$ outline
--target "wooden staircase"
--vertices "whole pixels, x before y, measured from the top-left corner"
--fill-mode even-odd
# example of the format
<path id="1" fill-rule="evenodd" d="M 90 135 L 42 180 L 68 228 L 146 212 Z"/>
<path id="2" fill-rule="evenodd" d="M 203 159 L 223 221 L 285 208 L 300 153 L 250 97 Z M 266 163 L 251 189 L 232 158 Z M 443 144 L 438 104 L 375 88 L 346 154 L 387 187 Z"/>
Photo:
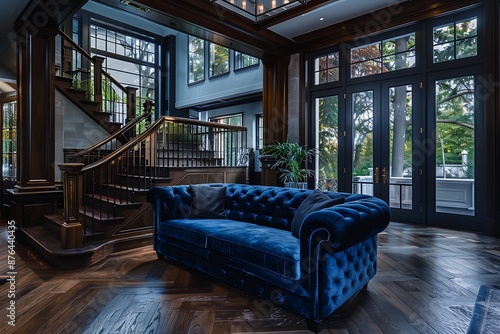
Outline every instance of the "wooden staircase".
<path id="1" fill-rule="evenodd" d="M 152 209 L 146 198 L 148 190 L 153 186 L 218 182 L 246 183 L 246 166 L 234 158 L 246 151 L 246 128 L 183 118 L 161 116 L 154 124 L 150 124 L 152 113 L 152 103 L 146 100 L 144 113 L 136 117 L 136 88 L 123 86 L 102 69 L 104 58 L 90 55 L 63 32 L 59 30 L 62 48 L 61 66 L 57 69 L 57 73 L 65 73 L 73 77 L 55 76 L 55 88 L 111 135 L 86 149 L 67 157 L 74 160 L 58 165 L 62 172 L 64 206 L 58 208 L 60 191 L 50 210 L 37 213 L 37 219 L 22 225 L 19 232 L 21 237 L 52 266 L 59 269 L 72 269 L 84 267 L 95 263 L 117 251 L 152 244 Z M 79 55 L 87 69 L 74 68 L 73 52 Z M 78 89 L 84 86 L 88 89 Z"/>
<path id="2" fill-rule="evenodd" d="M 87 99 L 88 94 L 86 90 L 72 88 L 72 78 L 56 76 L 55 84 L 57 89 L 67 98 L 83 111 L 87 115 L 109 133 L 111 134 L 117 131 L 121 128 L 122 124 L 119 122 L 110 121 L 112 114 L 101 110 L 100 102 L 92 101 Z"/>
<path id="3" fill-rule="evenodd" d="M 70 163 L 63 169 L 65 194 L 65 208 L 54 214 L 45 215 L 43 225 L 23 228 L 31 244 L 49 264 L 58 269 L 71 269 L 84 267 L 97 262 L 114 252 L 152 244 L 152 209 L 146 198 L 148 190 L 154 186 L 163 186 L 173 184 L 191 184 L 213 182 L 246 183 L 246 166 L 228 165 L 224 156 L 213 147 L 204 146 L 202 138 L 206 139 L 208 133 L 226 136 L 231 127 L 219 129 L 220 124 L 168 117 L 163 117 L 143 133 L 112 150 L 104 149 L 105 155 L 96 154 L 96 150 L 92 150 L 78 158 L 87 163 Z M 165 135 L 176 121 L 187 129 L 203 129 L 200 133 L 187 140 Z M 71 206 L 78 210 L 77 214 L 71 213 Z M 224 142 L 229 140 L 219 138 L 216 142 Z M 119 132 L 110 137 L 120 137 Z M 73 178 L 73 183 L 67 181 Z M 75 190 L 72 195 L 70 189 Z"/>

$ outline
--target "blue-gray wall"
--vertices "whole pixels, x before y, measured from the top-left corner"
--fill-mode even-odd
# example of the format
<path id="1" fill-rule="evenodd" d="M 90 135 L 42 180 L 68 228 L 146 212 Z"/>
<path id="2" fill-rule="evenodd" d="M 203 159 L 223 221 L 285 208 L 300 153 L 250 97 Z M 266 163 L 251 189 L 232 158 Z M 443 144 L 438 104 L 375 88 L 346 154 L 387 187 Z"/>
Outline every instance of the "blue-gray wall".
<path id="1" fill-rule="evenodd" d="M 90 1 L 82 9 L 102 16 L 109 17 L 118 22 L 122 22 L 159 36 L 176 35 L 176 67 L 175 71 L 176 81 L 175 106 L 180 109 L 187 108 L 192 108 L 198 105 L 254 93 L 262 92 L 263 82 L 263 72 L 262 65 L 234 72 L 234 53 L 230 52 L 230 74 L 210 79 L 208 77 L 208 64 L 206 64 L 206 80 L 188 86 L 188 35 L 177 31 L 165 26 L 154 23 L 129 13 L 118 11 L 106 6 Z M 257 102 L 200 113 L 190 110 L 190 116 L 198 117 L 201 121 L 211 117 L 236 113 L 243 113 L 244 124 L 248 129 L 248 144 L 250 148 L 255 148 L 255 115 L 262 112 L 262 102 Z"/>

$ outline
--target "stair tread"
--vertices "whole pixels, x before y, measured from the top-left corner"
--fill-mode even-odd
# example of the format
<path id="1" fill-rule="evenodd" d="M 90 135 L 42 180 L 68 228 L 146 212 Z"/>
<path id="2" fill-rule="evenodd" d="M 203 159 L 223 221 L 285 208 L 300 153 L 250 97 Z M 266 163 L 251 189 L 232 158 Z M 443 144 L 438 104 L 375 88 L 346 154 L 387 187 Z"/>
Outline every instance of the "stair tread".
<path id="1" fill-rule="evenodd" d="M 103 211 L 98 210 L 94 208 L 87 206 L 79 208 L 79 213 L 88 217 L 93 217 L 93 218 L 102 222 L 105 221 L 122 221 L 126 218 L 122 216 L 112 217 L 110 217 L 111 213 Z"/>
<path id="2" fill-rule="evenodd" d="M 106 184 L 107 187 L 110 187 L 123 190 L 127 190 L 136 192 L 140 193 L 144 193 L 148 192 L 149 188 L 140 188 L 127 186 L 123 185 L 115 184 Z"/>
<path id="3" fill-rule="evenodd" d="M 59 225 L 63 225 L 65 222 L 64 216 L 61 214 L 56 213 L 54 214 L 50 214 L 44 215 L 45 218 Z"/>
<path id="4" fill-rule="evenodd" d="M 126 201 L 109 196 L 106 196 L 98 194 L 88 194 L 85 196 L 95 199 L 110 203 L 111 204 L 122 206 L 133 205 L 140 205 L 143 203 L 141 202 L 136 202 Z"/>
<path id="5" fill-rule="evenodd" d="M 119 175 L 117 176 L 134 178 L 145 179 L 163 180 L 168 181 L 172 179 L 173 178 L 166 176 L 148 176 L 132 174 L 117 174 Z"/>

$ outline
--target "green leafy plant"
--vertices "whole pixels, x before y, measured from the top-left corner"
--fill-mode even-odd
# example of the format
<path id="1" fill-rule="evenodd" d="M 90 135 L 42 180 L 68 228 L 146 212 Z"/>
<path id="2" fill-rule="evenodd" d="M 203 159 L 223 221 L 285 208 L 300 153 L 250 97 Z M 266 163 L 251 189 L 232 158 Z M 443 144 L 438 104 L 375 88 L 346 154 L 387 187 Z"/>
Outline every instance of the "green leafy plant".
<path id="1" fill-rule="evenodd" d="M 262 153 L 271 156 L 276 159 L 276 161 L 271 168 L 276 169 L 280 174 L 279 179 L 284 182 L 305 182 L 308 176 L 314 176 L 314 170 L 308 169 L 303 167 L 304 161 L 312 162 L 315 157 L 319 152 L 315 149 L 309 149 L 296 143 L 292 143 L 288 141 L 282 143 L 277 141 L 272 142 L 271 144 L 264 147 Z"/>

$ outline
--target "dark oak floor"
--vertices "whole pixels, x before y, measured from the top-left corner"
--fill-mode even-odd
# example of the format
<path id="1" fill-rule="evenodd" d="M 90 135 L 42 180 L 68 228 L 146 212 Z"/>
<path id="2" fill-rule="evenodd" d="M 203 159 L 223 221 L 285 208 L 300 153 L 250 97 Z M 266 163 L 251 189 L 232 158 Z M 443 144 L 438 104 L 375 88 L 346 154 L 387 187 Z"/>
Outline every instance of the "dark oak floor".
<path id="1" fill-rule="evenodd" d="M 113 255 L 105 261 L 86 269 L 71 271 L 60 271 L 52 269 L 31 250 L 19 242 L 16 245 L 16 327 L 9 327 L 7 315 L 9 284 L 0 286 L 0 333 L 73 333 L 162 333 L 308 333 L 304 319 L 280 308 L 271 308 L 260 300 L 221 283 L 157 260 L 150 246 Z M 388 229 L 379 236 L 379 270 L 366 291 L 362 291 L 340 308 L 326 321 L 325 328 L 321 333 L 466 333 L 480 285 L 500 285 L 500 240 L 471 233 L 395 223 L 391 223 Z M 5 221 L 0 226 L 0 274 L 7 272 L 7 237 Z"/>

